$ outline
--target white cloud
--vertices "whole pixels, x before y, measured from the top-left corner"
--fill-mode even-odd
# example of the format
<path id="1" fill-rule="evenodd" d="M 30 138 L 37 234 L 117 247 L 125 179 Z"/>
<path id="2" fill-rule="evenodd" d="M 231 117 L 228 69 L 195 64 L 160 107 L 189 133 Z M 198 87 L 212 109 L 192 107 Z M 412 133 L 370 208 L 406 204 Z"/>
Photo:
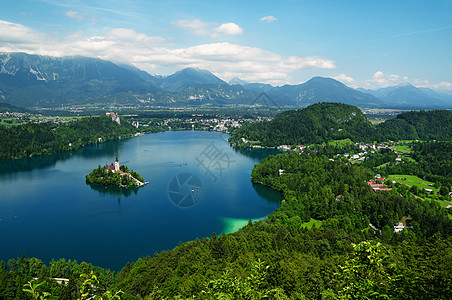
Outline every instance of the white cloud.
<path id="1" fill-rule="evenodd" d="M 164 38 L 158 37 L 151 37 L 141 33 L 138 33 L 131 29 L 117 28 L 115 29 L 111 29 L 108 33 L 107 37 L 109 40 L 113 40 L 127 42 L 133 42 L 144 43 L 150 45 L 154 45 L 158 43 L 164 42 Z"/>
<path id="2" fill-rule="evenodd" d="M 443 81 L 439 83 L 431 83 L 427 80 L 423 80 L 415 79 L 411 81 L 411 84 L 417 87 L 432 88 L 430 89 L 441 90 L 443 91 L 446 90 L 452 91 L 452 83 Z"/>
<path id="3" fill-rule="evenodd" d="M 343 83 L 347 85 L 348 85 L 352 84 L 356 82 L 356 80 L 350 76 L 349 76 L 345 74 L 341 74 L 332 78 Z"/>
<path id="4" fill-rule="evenodd" d="M 118 63 L 130 63 L 146 71 L 161 74 L 163 69 L 170 73 L 188 66 L 203 68 L 213 72 L 225 80 L 238 77 L 251 82 L 260 82 L 276 84 L 283 84 L 290 83 L 295 72 L 308 69 L 332 69 L 336 66 L 333 61 L 320 57 L 312 56 L 308 57 L 292 56 L 285 56 L 258 48 L 224 42 L 208 43 L 182 48 L 169 45 L 168 39 L 156 36 L 151 36 L 125 28 L 119 28 L 111 29 L 102 35 L 88 35 L 82 31 L 73 32 L 65 36 L 58 36 L 36 32 L 29 28 L 18 24 L 0 21 L 0 52 L 10 52 L 21 51 L 33 54 L 60 56 L 78 55 L 101 58 Z"/>
<path id="5" fill-rule="evenodd" d="M 215 24 L 201 21 L 202 20 L 180 20 L 172 22 L 172 24 L 180 28 L 186 29 L 195 35 L 202 36 L 211 34 L 211 27 Z"/>
<path id="6" fill-rule="evenodd" d="M 175 26 L 186 30 L 197 36 L 210 36 L 215 39 L 218 39 L 222 34 L 229 35 L 238 35 L 243 34 L 243 29 L 238 25 L 234 23 L 225 23 L 215 27 L 218 24 L 211 22 L 205 22 L 199 19 L 193 20 L 188 20 L 182 19 L 177 21 L 173 21 L 172 24 Z"/>
<path id="7" fill-rule="evenodd" d="M 356 80 L 344 74 L 334 77 L 335 79 L 340 81 L 354 88 L 360 87 L 374 90 L 398 85 L 408 83 L 416 87 L 421 87 L 433 89 L 438 90 L 452 90 L 452 83 L 443 81 L 439 83 L 431 83 L 427 80 L 416 79 L 412 79 L 405 75 L 392 74 L 388 75 L 385 74 L 381 71 L 376 71 L 373 75 L 371 79 L 363 80 L 362 81 Z"/>
<path id="8" fill-rule="evenodd" d="M 349 82 L 350 86 L 355 88 L 360 87 L 368 89 L 376 89 L 388 87 L 398 85 L 404 83 L 411 83 L 407 76 L 404 76 L 395 74 L 387 75 L 383 73 L 383 72 L 379 70 L 374 73 L 371 79 L 360 81 L 355 81 Z M 341 81 L 345 83 L 345 81 Z"/>
<path id="9" fill-rule="evenodd" d="M 278 20 L 277 18 L 271 15 L 267 16 L 260 18 L 260 21 L 263 21 L 268 23 L 273 22 Z"/>
<path id="10" fill-rule="evenodd" d="M 65 15 L 70 18 L 72 19 L 80 22 L 84 20 L 84 16 L 79 14 L 77 11 L 66 11 Z"/>
<path id="11" fill-rule="evenodd" d="M 434 88 L 444 90 L 452 90 L 452 83 L 450 82 L 443 82 L 445 81 L 438 83 L 440 84 L 433 85 Z"/>
<path id="12" fill-rule="evenodd" d="M 214 30 L 217 32 L 229 35 L 238 35 L 243 34 L 243 32 L 242 28 L 238 25 L 234 23 L 226 23 L 222 24 Z"/>
<path id="13" fill-rule="evenodd" d="M 382 71 L 376 71 L 378 72 L 374 73 L 373 78 L 369 80 L 365 81 L 365 84 L 376 86 L 379 88 L 381 88 L 398 85 L 399 84 L 408 82 L 408 77 L 406 76 L 402 76 L 394 74 L 389 75 L 385 75 Z"/>
<path id="14" fill-rule="evenodd" d="M 0 43 L 4 46 L 8 44 L 23 44 L 21 43 L 27 44 L 36 43 L 45 36 L 29 28 L 22 25 L 0 20 Z"/>

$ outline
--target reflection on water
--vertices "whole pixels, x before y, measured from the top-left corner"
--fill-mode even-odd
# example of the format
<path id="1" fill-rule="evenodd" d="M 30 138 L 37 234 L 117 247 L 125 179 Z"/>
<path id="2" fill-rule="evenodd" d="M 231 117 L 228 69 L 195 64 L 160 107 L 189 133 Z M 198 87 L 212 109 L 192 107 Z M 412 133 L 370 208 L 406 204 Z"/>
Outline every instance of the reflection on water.
<path id="1" fill-rule="evenodd" d="M 279 204 L 281 200 L 282 196 L 280 192 L 276 191 L 262 185 L 253 183 L 252 186 L 253 188 L 259 196 L 267 200 L 268 201 L 273 202 Z"/>
<path id="2" fill-rule="evenodd" d="M 118 200 L 121 196 L 128 197 L 132 195 L 137 195 L 140 188 L 141 187 L 128 187 L 124 188 L 116 186 L 106 186 L 99 184 L 95 184 L 85 183 L 93 190 L 97 191 L 102 196 L 109 195 L 118 196 Z"/>
<path id="3" fill-rule="evenodd" d="M 267 149 L 232 149 L 224 140 L 225 135 L 212 132 L 185 131 L 181 132 L 163 132 L 88 146 L 76 151 L 40 157 L 0 162 L 0 261 L 20 257 L 23 253 L 28 257 L 37 257 L 46 262 L 63 257 L 91 263 L 118 271 L 128 262 L 134 261 L 140 257 L 174 247 L 180 242 L 211 236 L 212 232 L 227 232 L 236 230 L 250 219 L 265 217 L 278 207 L 282 196 L 277 192 L 250 182 L 250 174 L 253 167 L 260 159 L 279 151 Z M 150 184 L 139 188 L 124 188 L 86 183 L 85 176 L 99 165 L 111 164 L 117 154 L 121 163 L 138 172 Z M 195 174 L 202 181 L 203 189 L 202 200 L 193 206 L 181 208 L 173 204 L 168 194 L 171 180 L 183 173 Z M 220 155 L 227 155 L 232 162 L 219 170 L 215 164 L 211 170 L 218 178 L 215 182 L 207 171 L 200 166 L 199 159 L 213 144 Z M 44 236 L 30 232 L 45 232 Z M 191 186 L 185 193 L 193 193 Z"/>
<path id="4" fill-rule="evenodd" d="M 9 174 L 19 172 L 25 172 L 47 168 L 54 167 L 57 161 L 64 161 L 68 159 L 80 157 L 81 158 L 101 158 L 106 157 L 110 158 L 121 154 L 122 144 L 119 140 L 114 142 L 109 142 L 87 146 L 74 151 L 63 152 L 61 153 L 41 156 L 37 157 L 0 161 L 0 179 L 3 179 L 3 174 L 7 173 Z"/>
<path id="5" fill-rule="evenodd" d="M 283 150 L 274 149 L 268 148 L 252 148 L 254 149 L 246 148 L 233 148 L 236 153 L 240 153 L 240 154 L 260 161 L 261 160 L 269 156 L 270 155 L 276 155 L 280 153 L 283 153 Z"/>

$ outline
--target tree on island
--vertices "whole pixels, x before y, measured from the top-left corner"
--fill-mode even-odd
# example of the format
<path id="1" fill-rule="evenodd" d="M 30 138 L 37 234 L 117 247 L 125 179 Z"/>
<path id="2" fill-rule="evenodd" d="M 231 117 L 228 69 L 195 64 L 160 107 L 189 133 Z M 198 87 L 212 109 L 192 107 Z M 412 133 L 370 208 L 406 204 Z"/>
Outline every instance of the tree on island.
<path id="1" fill-rule="evenodd" d="M 122 187 L 142 186 L 145 184 L 143 179 L 138 172 L 130 171 L 127 166 L 123 165 L 119 166 L 119 162 L 116 158 L 115 164 L 107 165 L 101 167 L 100 165 L 89 174 L 85 176 L 86 182 L 91 184 L 95 183 L 105 185 L 112 185 Z"/>

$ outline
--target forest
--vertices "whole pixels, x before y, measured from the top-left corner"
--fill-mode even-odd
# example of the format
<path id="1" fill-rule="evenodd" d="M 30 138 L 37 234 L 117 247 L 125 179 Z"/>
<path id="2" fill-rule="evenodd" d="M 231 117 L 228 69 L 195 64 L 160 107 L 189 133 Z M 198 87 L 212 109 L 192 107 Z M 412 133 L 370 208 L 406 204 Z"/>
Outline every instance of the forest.
<path id="1" fill-rule="evenodd" d="M 410 156 L 413 160 L 407 160 L 397 164 L 394 160 L 395 153 L 391 151 L 384 151 L 371 156 L 364 161 L 362 165 L 374 171 L 383 174 L 404 174 L 417 176 L 428 181 L 434 182 L 436 187 L 444 187 L 444 194 L 448 193 L 452 184 L 452 141 L 444 142 L 439 142 L 432 141 L 428 142 L 415 142 L 411 143 L 411 149 Z"/>
<path id="2" fill-rule="evenodd" d="M 62 124 L 56 124 L 44 123 L 36 124 L 32 123 L 6 128 L 0 126 L 0 159 L 16 159 L 36 156 L 64 152 L 64 151 L 75 150 L 85 145 L 117 139 L 120 137 L 127 137 L 137 133 L 136 128 L 126 121 L 122 120 L 121 124 L 114 122 L 111 117 L 105 116 L 100 116 L 96 117 L 85 117 L 73 122 Z"/>
<path id="3" fill-rule="evenodd" d="M 391 191 L 374 192 L 366 182 L 375 175 L 365 168 L 329 158 L 315 151 L 298 154 L 292 151 L 263 159 L 252 171 L 252 181 L 281 191 L 284 199 L 280 207 L 264 221 L 250 222 L 238 232 L 217 236 L 214 232 L 211 237 L 183 243 L 171 250 L 144 257 L 128 264 L 117 274 L 83 263 L 79 265 L 73 262 L 51 262 L 48 267 L 37 259 L 23 257 L 0 264 L 0 297 L 7 299 L 29 299 L 27 282 L 36 277 L 37 292 L 50 294 L 47 299 L 83 299 L 81 289 L 86 279 L 95 280 L 101 288 L 90 292 L 104 299 L 116 295 L 124 299 L 185 299 L 193 297 L 203 299 L 446 299 L 452 298 L 452 222 L 445 209 L 441 209 L 434 201 L 424 201 L 415 197 L 406 186 L 396 186 Z M 402 221 L 411 227 L 398 233 L 394 232 L 393 225 Z M 70 278 L 68 285 L 60 285 L 50 278 Z M 314 219 L 322 225 L 307 229 L 305 223 Z"/>
<path id="4" fill-rule="evenodd" d="M 375 126 L 369 122 L 358 107 L 337 103 L 317 103 L 303 109 L 287 111 L 277 114 L 272 121 L 246 124 L 232 133 L 230 140 L 233 145 L 241 147 L 248 147 L 256 145 L 267 147 L 276 147 L 280 145 L 299 145 L 320 144 L 333 140 L 350 139 L 355 142 L 364 142 L 398 140 L 452 140 L 452 112 L 446 110 L 424 111 L 412 111 L 399 114 L 395 119 L 390 119 Z"/>

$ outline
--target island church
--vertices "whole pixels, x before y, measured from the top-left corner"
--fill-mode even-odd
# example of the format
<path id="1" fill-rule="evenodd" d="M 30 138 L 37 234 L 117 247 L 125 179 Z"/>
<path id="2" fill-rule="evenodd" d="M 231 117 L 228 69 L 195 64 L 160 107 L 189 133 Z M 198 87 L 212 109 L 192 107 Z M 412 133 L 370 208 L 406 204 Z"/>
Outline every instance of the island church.
<path id="1" fill-rule="evenodd" d="M 119 161 L 117 156 L 116 155 L 116 159 L 114 163 L 113 165 L 113 163 L 106 168 L 107 171 L 112 171 L 114 173 L 126 174 L 130 175 L 130 174 L 122 172 L 120 169 Z"/>
<path id="2" fill-rule="evenodd" d="M 137 179 L 130 174 L 131 173 L 123 172 L 124 171 L 120 170 L 120 166 L 118 158 L 118 156 L 116 156 L 116 158 L 115 162 L 108 166 L 105 170 L 106 172 L 110 171 L 114 173 L 117 173 L 122 176 L 127 176 L 133 180 L 135 181 L 138 186 L 142 186 L 148 183 L 149 182 L 142 182 Z"/>

